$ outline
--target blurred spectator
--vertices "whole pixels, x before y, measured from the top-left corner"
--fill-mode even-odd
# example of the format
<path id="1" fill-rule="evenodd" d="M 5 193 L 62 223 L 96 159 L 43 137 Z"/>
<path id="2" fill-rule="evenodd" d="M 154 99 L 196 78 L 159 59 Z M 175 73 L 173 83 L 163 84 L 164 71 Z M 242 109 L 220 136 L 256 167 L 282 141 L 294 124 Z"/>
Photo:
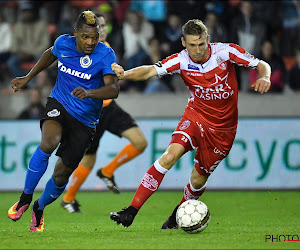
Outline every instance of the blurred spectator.
<path id="1" fill-rule="evenodd" d="M 208 30 L 208 33 L 210 37 L 210 42 L 228 42 L 227 31 L 224 26 L 220 23 L 219 24 L 219 19 L 217 14 L 213 12 L 208 12 L 204 20 L 204 24 L 205 24 Z"/>
<path id="2" fill-rule="evenodd" d="M 274 92 L 278 93 L 283 92 L 284 88 L 284 87 L 285 66 L 283 61 L 275 52 L 274 54 L 272 42 L 269 40 L 264 40 L 264 41 L 261 46 L 261 51 L 259 55 L 258 56 L 261 60 L 265 61 L 270 64 L 272 72 L 271 77 L 271 88 L 269 92 Z M 249 88 L 250 90 L 250 85 L 254 83 L 258 78 L 258 75 L 256 70 L 254 69 L 250 69 L 249 71 L 250 83 Z"/>
<path id="3" fill-rule="evenodd" d="M 74 25 L 80 12 L 80 9 L 76 6 L 70 5 L 70 3 L 68 2 L 66 2 L 63 7 L 62 10 L 62 14 L 58 26 L 56 34 L 56 38 L 63 34 L 66 34 L 73 35 L 73 33 Z"/>
<path id="4" fill-rule="evenodd" d="M 127 11 L 127 17 L 123 27 L 123 33 L 125 49 L 125 58 L 127 61 L 127 68 L 129 69 L 141 65 L 143 61 L 149 52 L 148 42 L 154 35 L 154 31 L 153 27 L 149 22 L 145 20 L 143 16 L 140 12 L 132 10 Z"/>
<path id="5" fill-rule="evenodd" d="M 189 19 L 193 19 L 196 18 L 202 20 L 204 19 L 205 13 L 205 9 L 203 5 L 203 1 L 195 0 L 175 1 L 171 0 L 167 1 L 167 6 L 168 14 L 173 13 L 178 13 L 181 18 L 183 23 L 187 22 Z"/>
<path id="6" fill-rule="evenodd" d="M 300 46 L 298 46 L 296 50 L 296 61 L 297 63 L 293 66 L 288 75 L 288 83 L 291 89 L 295 91 L 300 92 Z"/>
<path id="7" fill-rule="evenodd" d="M 122 32 L 124 39 L 124 46 L 125 52 L 124 56 L 126 61 L 127 70 L 141 65 L 149 53 L 149 41 L 154 35 L 154 30 L 152 24 L 145 20 L 142 13 L 134 10 L 128 10 L 125 23 L 124 23 Z M 145 86 L 139 82 L 130 82 L 127 87 L 134 87 L 139 91 L 143 91 Z"/>
<path id="8" fill-rule="evenodd" d="M 47 27 L 47 24 L 39 20 L 38 16 L 33 4 L 29 2 L 20 3 L 21 17 L 20 21 L 14 26 L 13 32 L 12 51 L 13 53 L 7 61 L 7 65 L 11 73 L 16 77 L 23 75 L 27 73 L 22 69 L 22 63 L 27 62 L 37 61 L 42 52 L 48 48 L 50 42 L 50 38 Z"/>
<path id="9" fill-rule="evenodd" d="M 111 0 L 110 2 L 112 6 L 114 11 L 114 15 L 116 19 L 119 23 L 123 23 L 125 21 L 126 13 L 126 12 L 129 7 L 131 3 L 131 1 L 129 0 Z"/>
<path id="10" fill-rule="evenodd" d="M 43 115 L 45 110 L 45 106 L 42 103 L 42 101 L 41 92 L 39 88 L 32 88 L 30 89 L 29 90 L 29 106 L 24 110 L 21 113 L 18 117 L 17 119 L 37 119 L 37 120 L 41 119 Z"/>
<path id="11" fill-rule="evenodd" d="M 116 19 L 114 15 L 114 11 L 111 5 L 107 3 L 101 3 L 97 8 L 95 12 L 101 13 L 104 17 L 106 21 L 107 25 L 108 33 L 107 41 L 115 51 L 116 57 L 117 62 L 121 62 L 123 58 L 124 54 L 124 42 L 122 32 L 122 23 L 119 23 Z M 126 4 L 121 6 L 126 7 Z M 126 10 L 127 9 L 122 10 L 125 12 Z"/>
<path id="12" fill-rule="evenodd" d="M 166 21 L 167 15 L 166 5 L 164 0 L 149 0 L 145 1 L 141 0 L 133 0 L 131 4 L 130 9 L 138 11 L 143 13 L 145 18 L 150 22 L 153 24 L 155 35 L 158 39 L 162 39 Z"/>
<path id="13" fill-rule="evenodd" d="M 4 77 L 3 67 L 10 55 L 11 46 L 12 40 L 12 31 L 9 23 L 4 19 L 3 10 L 1 7 L 0 12 L 0 38 L 1 36 L 0 43 L 0 81 L 1 83 L 4 79 L 3 75 Z"/>
<path id="14" fill-rule="evenodd" d="M 172 75 L 168 75 L 163 78 L 155 77 L 153 77 L 146 81 L 147 84 L 144 93 L 149 94 L 157 93 L 162 92 L 171 92 L 169 91 L 175 92 L 175 90 L 173 86 L 172 85 Z M 156 38 L 152 38 L 149 42 L 149 56 L 144 60 L 142 64 L 145 65 L 152 65 L 158 62 L 166 57 L 168 55 L 161 51 L 160 45 L 160 41 Z"/>
<path id="15" fill-rule="evenodd" d="M 181 44 L 182 31 L 182 27 L 183 25 L 181 17 L 177 14 L 176 13 L 172 13 L 168 15 L 167 24 L 164 33 L 164 43 L 162 44 L 162 48 L 164 52 L 168 55 L 180 52 L 183 48 Z"/>
<path id="16" fill-rule="evenodd" d="M 299 37 L 300 27 L 300 15 L 299 13 L 300 5 L 299 1 L 291 0 L 283 0 L 285 1 L 281 1 L 282 10 L 283 14 L 283 32 L 281 42 L 281 51 L 282 56 L 294 56 L 295 54 L 295 50 L 297 45 L 300 41 Z"/>
<path id="17" fill-rule="evenodd" d="M 264 38 L 265 34 L 265 25 L 254 15 L 252 3 L 253 2 L 244 0 L 240 2 L 240 14 L 233 21 L 231 27 L 232 33 L 231 31 L 232 37 L 229 39 L 233 42 L 238 44 L 245 49 L 252 55 L 257 56 L 260 50 L 260 46 Z M 248 91 L 249 83 L 249 74 L 248 69 L 235 66 L 236 71 L 239 84 L 239 89 L 243 91 Z"/>
<path id="18" fill-rule="evenodd" d="M 231 30 L 234 31 L 233 34 L 234 37 L 231 40 L 247 50 L 251 54 L 257 56 L 260 49 L 260 45 L 265 37 L 265 32 L 266 28 L 264 23 L 263 23 L 254 15 L 252 3 L 251 1 L 244 1 L 246 0 L 240 2 L 240 15 L 233 21 Z"/>

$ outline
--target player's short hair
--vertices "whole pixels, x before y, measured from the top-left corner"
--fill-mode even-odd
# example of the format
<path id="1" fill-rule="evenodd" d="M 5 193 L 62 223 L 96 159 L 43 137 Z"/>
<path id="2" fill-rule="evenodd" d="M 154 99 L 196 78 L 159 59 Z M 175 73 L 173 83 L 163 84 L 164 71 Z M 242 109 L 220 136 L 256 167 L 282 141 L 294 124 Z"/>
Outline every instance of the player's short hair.
<path id="1" fill-rule="evenodd" d="M 193 20 L 189 20 L 187 23 L 186 22 L 182 28 L 182 33 L 184 38 L 184 40 L 187 35 L 198 35 L 201 37 L 204 33 L 207 37 L 208 33 L 207 28 L 201 20 L 197 19 L 191 19 Z"/>
<path id="2" fill-rule="evenodd" d="M 92 27 L 98 27 L 99 29 L 100 25 L 99 20 L 98 20 L 96 15 L 92 11 L 88 10 L 86 11 L 84 11 L 78 16 L 75 27 L 77 29 L 75 30 L 80 30 L 82 28 L 83 24 L 85 24 Z"/>

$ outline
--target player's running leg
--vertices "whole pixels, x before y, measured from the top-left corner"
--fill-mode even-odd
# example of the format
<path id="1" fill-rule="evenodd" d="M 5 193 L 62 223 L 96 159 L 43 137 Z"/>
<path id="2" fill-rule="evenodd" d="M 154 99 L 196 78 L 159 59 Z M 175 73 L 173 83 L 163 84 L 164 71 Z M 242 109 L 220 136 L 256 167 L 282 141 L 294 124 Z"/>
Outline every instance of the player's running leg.
<path id="1" fill-rule="evenodd" d="M 206 187 L 206 182 L 208 177 L 199 174 L 194 167 L 192 171 L 190 180 L 189 182 L 184 189 L 184 193 L 182 199 L 178 205 L 175 208 L 172 213 L 169 217 L 163 224 L 161 228 L 162 229 L 177 229 L 178 227 L 176 220 L 176 213 L 179 206 L 184 202 L 188 200 L 193 199 L 197 200 L 205 191 Z"/>
<path id="2" fill-rule="evenodd" d="M 65 188 L 68 182 L 69 177 L 73 171 L 71 168 L 66 167 L 63 163 L 61 158 L 59 157 L 56 164 L 53 175 L 49 180 L 46 185 L 44 191 L 39 199 L 35 202 L 33 206 L 32 217 L 32 221 L 30 227 L 30 231 L 44 231 L 44 222 L 43 211 L 45 207 L 53 202 L 61 195 Z"/>
<path id="3" fill-rule="evenodd" d="M 48 120 L 43 123 L 42 130 L 42 139 L 41 144 L 37 148 L 30 160 L 29 165 L 26 176 L 24 190 L 18 202 L 15 203 L 8 211 L 8 217 L 13 220 L 16 221 L 20 219 L 25 211 L 27 210 L 32 200 L 33 193 L 39 181 L 47 169 L 49 157 L 51 156 L 51 154 L 57 146 L 60 140 L 60 136 L 62 131 L 61 125 L 55 121 L 50 121 Z"/>
<path id="4" fill-rule="evenodd" d="M 80 206 L 77 200 L 76 199 L 76 195 L 78 191 L 92 170 L 95 163 L 96 157 L 96 153 L 92 153 L 94 154 L 85 154 L 81 161 L 79 165 L 74 172 L 68 189 L 61 202 L 61 206 L 65 209 L 70 213 L 80 213 L 81 211 L 79 207 Z"/>
<path id="5" fill-rule="evenodd" d="M 138 156 L 144 151 L 147 146 L 147 141 L 141 130 L 137 127 L 132 127 L 128 129 L 121 133 L 121 137 L 127 138 L 131 143 L 125 146 L 113 160 L 109 164 L 102 168 L 97 171 L 97 176 L 103 180 L 110 191 L 116 194 L 120 193 L 120 192 L 115 182 L 114 177 L 114 172 L 117 168 Z"/>
<path id="6" fill-rule="evenodd" d="M 142 206 L 147 200 L 159 187 L 165 175 L 168 171 L 176 162 L 182 155 L 185 151 L 185 148 L 181 145 L 177 143 L 172 143 L 161 157 L 149 168 L 144 177 L 134 196 L 132 201 L 129 207 L 118 212 L 112 212 L 109 217 L 117 223 L 127 227 L 131 225 L 137 213 Z"/>

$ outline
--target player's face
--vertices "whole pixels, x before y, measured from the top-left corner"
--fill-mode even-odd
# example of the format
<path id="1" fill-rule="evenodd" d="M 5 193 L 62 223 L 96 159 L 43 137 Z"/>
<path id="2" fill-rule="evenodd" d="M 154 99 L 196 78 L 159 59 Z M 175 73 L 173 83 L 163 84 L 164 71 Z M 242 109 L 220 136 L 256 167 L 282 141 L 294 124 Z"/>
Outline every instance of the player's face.
<path id="1" fill-rule="evenodd" d="M 98 17 L 98 19 L 100 23 L 100 30 L 99 41 L 101 42 L 105 42 L 107 38 L 108 30 L 105 19 L 103 18 L 105 17 Z"/>
<path id="2" fill-rule="evenodd" d="M 76 45 L 77 51 L 83 53 L 87 54 L 91 54 L 94 51 L 99 39 L 99 27 L 91 27 L 85 24 L 83 24 L 82 28 L 78 30 L 75 29 L 74 31 L 74 35 L 76 38 Z"/>
<path id="3" fill-rule="evenodd" d="M 186 35 L 185 40 L 182 36 L 182 44 L 187 50 L 189 55 L 195 62 L 199 62 L 205 59 L 208 54 L 208 47 L 209 37 L 205 35 L 202 35 L 201 37 L 198 35 Z"/>

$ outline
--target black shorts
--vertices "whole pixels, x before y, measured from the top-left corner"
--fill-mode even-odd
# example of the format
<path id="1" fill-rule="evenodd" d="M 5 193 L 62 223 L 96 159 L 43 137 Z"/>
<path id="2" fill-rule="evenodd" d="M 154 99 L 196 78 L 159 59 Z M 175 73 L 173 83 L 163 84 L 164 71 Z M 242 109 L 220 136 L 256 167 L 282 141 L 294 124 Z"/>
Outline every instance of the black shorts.
<path id="1" fill-rule="evenodd" d="M 96 153 L 97 149 L 98 149 L 100 140 L 106 130 L 113 134 L 118 136 L 121 137 L 121 134 L 128 129 L 135 127 L 137 127 L 137 125 L 134 119 L 126 112 L 114 101 L 113 101 L 107 106 L 102 108 L 101 117 L 100 115 L 99 123 L 96 128 L 96 133 L 94 137 L 93 141 L 90 147 L 87 151 L 86 154 L 92 154 Z"/>
<path id="2" fill-rule="evenodd" d="M 47 120 L 52 120 L 56 121 L 60 123 L 63 129 L 61 141 L 57 151 L 56 155 L 62 158 L 64 165 L 72 169 L 76 169 L 78 165 L 92 141 L 95 134 L 95 129 L 87 126 L 80 122 L 75 118 L 69 114 L 61 104 L 55 99 L 51 97 L 48 97 L 45 113 L 43 118 L 41 119 L 40 124 L 41 128 L 44 121 Z"/>

